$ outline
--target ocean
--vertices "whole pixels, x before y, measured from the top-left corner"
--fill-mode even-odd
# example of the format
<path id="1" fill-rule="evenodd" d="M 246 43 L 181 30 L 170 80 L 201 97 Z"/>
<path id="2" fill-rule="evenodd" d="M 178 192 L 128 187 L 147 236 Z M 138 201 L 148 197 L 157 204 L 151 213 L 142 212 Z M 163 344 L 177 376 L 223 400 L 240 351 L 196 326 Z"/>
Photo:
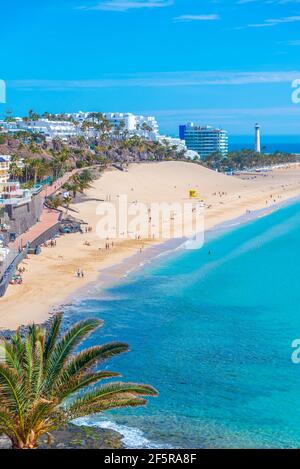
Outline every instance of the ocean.
<path id="1" fill-rule="evenodd" d="M 300 138 L 297 136 L 282 136 L 278 135 L 274 136 L 268 136 L 262 135 L 261 144 L 262 148 L 265 153 L 273 153 L 278 151 L 282 152 L 300 154 Z M 229 135 L 229 151 L 238 151 L 244 149 L 254 149 L 254 136 L 239 136 Z"/>
<path id="2" fill-rule="evenodd" d="M 263 146 L 263 152 L 268 154 L 269 153 L 281 152 L 293 154 L 300 154 L 300 143 L 285 143 L 280 142 L 276 143 L 271 143 L 264 145 Z M 246 149 L 254 150 L 254 144 L 250 144 L 245 142 L 240 142 L 242 143 L 229 143 L 229 150 L 230 152 L 234 151 L 238 151 Z"/>
<path id="3" fill-rule="evenodd" d="M 104 326 L 86 340 L 85 346 L 116 340 L 126 341 L 130 344 L 131 352 L 113 359 L 107 365 L 108 369 L 121 372 L 124 380 L 141 382 L 151 384 L 159 390 L 159 397 L 150 399 L 147 407 L 112 411 L 84 419 L 80 423 L 117 429 L 124 435 L 124 444 L 130 448 L 297 448 L 300 442 L 300 366 L 292 362 L 292 341 L 300 337 L 300 202 L 294 202 L 271 214 L 209 234 L 202 249 L 193 251 L 178 249 L 154 260 L 105 290 L 101 286 L 101 281 L 83 298 L 67 308 L 65 312 L 65 324 L 89 317 L 104 319 Z"/>

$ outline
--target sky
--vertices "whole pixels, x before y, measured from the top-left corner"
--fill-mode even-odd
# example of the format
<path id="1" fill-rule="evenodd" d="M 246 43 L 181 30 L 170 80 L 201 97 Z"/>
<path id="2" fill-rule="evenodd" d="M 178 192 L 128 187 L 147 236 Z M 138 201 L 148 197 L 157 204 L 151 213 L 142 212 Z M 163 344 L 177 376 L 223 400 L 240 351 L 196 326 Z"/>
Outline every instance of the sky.
<path id="1" fill-rule="evenodd" d="M 1 1 L 0 54 L 0 79 L 6 83 L 6 103 L 0 103 L 0 115 L 9 109 L 16 115 L 25 115 L 30 108 L 38 112 L 72 112 L 76 111 L 129 112 L 156 116 L 163 133 L 176 135 L 179 124 L 187 121 L 223 127 L 233 135 L 252 135 L 255 122 L 259 122 L 265 135 L 300 135 L 300 105 L 292 102 L 292 81 L 300 77 L 300 0 L 42 0 L 16 0 L 9 2 Z"/>

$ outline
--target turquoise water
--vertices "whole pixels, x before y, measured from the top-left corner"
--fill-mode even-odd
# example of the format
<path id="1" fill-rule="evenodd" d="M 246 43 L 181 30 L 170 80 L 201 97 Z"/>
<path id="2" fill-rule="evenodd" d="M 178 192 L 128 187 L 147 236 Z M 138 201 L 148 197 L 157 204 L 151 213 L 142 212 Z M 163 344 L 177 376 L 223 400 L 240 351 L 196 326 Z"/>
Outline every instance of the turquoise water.
<path id="1" fill-rule="evenodd" d="M 159 397 L 151 400 L 146 408 L 120 410 L 87 419 L 88 423 L 121 429 L 125 436 L 125 443 L 129 446 L 145 447 L 166 446 L 188 448 L 245 448 L 300 447 L 300 366 L 291 362 L 291 342 L 300 336 L 300 204 L 296 203 L 267 216 L 219 234 L 207 241 L 203 249 L 195 251 L 177 251 L 172 256 L 162 257 L 104 293 L 96 289 L 92 297 L 73 306 L 67 311 L 66 321 L 93 316 L 105 319 L 104 327 L 87 340 L 89 345 L 112 340 L 121 340 L 130 343 L 131 352 L 110 362 L 108 368 L 122 372 L 124 379 L 150 383 L 160 391 Z"/>

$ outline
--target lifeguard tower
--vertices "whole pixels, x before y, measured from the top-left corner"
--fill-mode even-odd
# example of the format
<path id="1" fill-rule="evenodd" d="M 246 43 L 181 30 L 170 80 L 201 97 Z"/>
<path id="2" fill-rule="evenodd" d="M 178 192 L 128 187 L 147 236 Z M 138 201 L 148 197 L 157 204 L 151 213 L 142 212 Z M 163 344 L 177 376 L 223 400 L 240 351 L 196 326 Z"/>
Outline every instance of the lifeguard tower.
<path id="1" fill-rule="evenodd" d="M 192 198 L 198 198 L 199 196 L 197 191 L 193 189 L 190 189 L 189 192 L 189 197 Z"/>

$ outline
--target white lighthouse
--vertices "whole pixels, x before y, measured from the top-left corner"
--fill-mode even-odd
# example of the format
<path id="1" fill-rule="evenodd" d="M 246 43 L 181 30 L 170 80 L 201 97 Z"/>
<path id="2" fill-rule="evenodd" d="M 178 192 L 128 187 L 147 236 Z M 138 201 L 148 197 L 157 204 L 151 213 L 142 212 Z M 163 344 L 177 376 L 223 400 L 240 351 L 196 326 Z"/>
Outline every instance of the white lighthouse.
<path id="1" fill-rule="evenodd" d="M 255 127 L 255 150 L 257 153 L 261 153 L 261 143 L 260 128 L 259 124 L 256 124 Z"/>

